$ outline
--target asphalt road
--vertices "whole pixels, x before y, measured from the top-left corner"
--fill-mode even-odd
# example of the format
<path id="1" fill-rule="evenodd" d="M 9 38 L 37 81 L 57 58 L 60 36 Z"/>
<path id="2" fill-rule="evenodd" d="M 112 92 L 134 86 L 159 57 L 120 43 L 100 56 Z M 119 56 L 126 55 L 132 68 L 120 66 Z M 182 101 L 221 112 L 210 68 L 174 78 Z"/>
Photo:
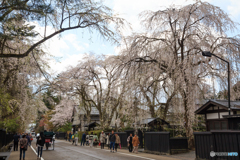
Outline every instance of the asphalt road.
<path id="1" fill-rule="evenodd" d="M 99 145 L 98 148 L 91 148 L 87 146 L 77 146 L 72 145 L 70 142 L 60 140 L 56 140 L 54 150 L 50 150 L 53 148 L 49 148 L 49 150 L 45 150 L 45 147 L 43 152 L 43 156 L 42 156 L 44 160 L 109 160 L 137 160 L 135 159 L 142 160 L 153 160 L 155 159 L 143 157 L 137 154 L 126 152 L 122 152 L 112 153 L 108 150 L 101 150 Z M 35 143 L 33 141 L 32 145 L 34 149 L 36 148 Z"/>

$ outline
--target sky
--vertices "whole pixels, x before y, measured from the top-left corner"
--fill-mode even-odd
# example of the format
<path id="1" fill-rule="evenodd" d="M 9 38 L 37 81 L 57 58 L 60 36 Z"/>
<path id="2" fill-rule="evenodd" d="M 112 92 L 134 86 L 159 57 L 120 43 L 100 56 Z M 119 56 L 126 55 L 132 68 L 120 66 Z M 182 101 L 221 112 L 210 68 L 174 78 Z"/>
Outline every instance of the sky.
<path id="1" fill-rule="evenodd" d="M 95 32 L 92 34 L 85 30 L 78 29 L 76 30 L 71 30 L 63 33 L 60 37 L 56 36 L 44 43 L 44 50 L 54 56 L 50 62 L 51 71 L 49 70 L 50 73 L 55 75 L 66 69 L 70 65 L 74 66 L 83 58 L 85 53 L 89 53 L 92 52 L 96 54 L 117 54 L 118 50 L 117 45 L 113 45 L 103 39 Z M 131 24 L 132 30 L 126 30 L 123 35 L 128 35 L 132 32 L 141 32 L 141 27 L 139 22 L 138 14 L 143 11 L 148 10 L 156 11 L 164 9 L 170 5 L 182 6 L 188 4 L 193 3 L 193 0 L 131 0 L 106 0 L 102 2 L 109 7 L 113 9 L 114 13 L 127 20 Z M 219 7 L 229 14 L 235 22 L 240 22 L 240 0 L 207 0 L 207 2 Z M 38 25 L 36 28 L 39 31 L 43 31 L 43 28 Z M 49 31 L 54 31 L 49 25 Z"/>

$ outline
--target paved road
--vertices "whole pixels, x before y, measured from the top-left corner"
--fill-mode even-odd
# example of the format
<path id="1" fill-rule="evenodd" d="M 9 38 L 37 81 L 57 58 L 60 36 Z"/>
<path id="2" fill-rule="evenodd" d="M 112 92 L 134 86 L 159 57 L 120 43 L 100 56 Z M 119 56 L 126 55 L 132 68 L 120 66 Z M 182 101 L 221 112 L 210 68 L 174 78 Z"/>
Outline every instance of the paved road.
<path id="1" fill-rule="evenodd" d="M 123 153 L 121 152 L 116 153 L 112 153 L 108 150 L 101 150 L 98 145 L 98 148 L 91 148 L 84 146 L 77 146 L 71 145 L 71 143 L 66 141 L 62 141 L 56 140 L 55 146 L 55 150 L 47 150 L 49 151 L 44 150 L 43 155 L 44 160 L 62 159 L 65 160 L 104 160 L 108 159 L 115 160 L 132 160 L 136 159 L 149 160 L 154 160 L 150 158 L 145 158 L 140 156 L 136 154 Z"/>
<path id="2" fill-rule="evenodd" d="M 180 155 L 171 155 L 166 156 L 162 155 L 158 155 L 142 153 L 137 154 L 133 153 L 129 153 L 128 151 L 123 149 L 119 150 L 120 151 L 116 153 L 112 153 L 108 150 L 101 150 L 99 146 L 96 149 L 95 147 L 91 148 L 87 146 L 76 146 L 73 145 L 69 142 L 62 140 L 56 140 L 55 143 L 55 149 L 51 151 L 51 147 L 50 150 L 45 150 L 45 147 L 43 153 L 43 159 L 41 160 L 109 160 L 140 160 L 193 160 L 194 158 L 189 153 L 185 155 L 186 154 Z M 32 145 L 32 149 L 34 150 L 36 149 L 35 142 L 33 142 Z"/>
<path id="3" fill-rule="evenodd" d="M 178 158 L 165 156 L 161 156 L 142 153 L 138 154 L 132 153 L 130 153 L 126 150 L 122 150 L 116 153 L 112 153 L 108 150 L 101 150 L 99 146 L 97 147 L 99 148 L 91 148 L 87 146 L 76 146 L 73 145 L 69 142 L 62 140 L 56 140 L 55 143 L 55 149 L 53 150 L 45 150 L 45 148 L 44 147 L 43 155 L 43 159 L 46 160 L 109 160 L 137 160 L 179 160 Z M 35 150 L 35 142 L 33 142 L 32 145 Z"/>

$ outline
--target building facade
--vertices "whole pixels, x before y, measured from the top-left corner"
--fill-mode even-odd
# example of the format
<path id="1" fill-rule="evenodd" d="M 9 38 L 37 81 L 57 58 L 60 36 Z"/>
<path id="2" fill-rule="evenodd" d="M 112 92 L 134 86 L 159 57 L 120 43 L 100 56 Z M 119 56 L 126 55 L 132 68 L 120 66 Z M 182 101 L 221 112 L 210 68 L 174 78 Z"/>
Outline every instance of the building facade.
<path id="1" fill-rule="evenodd" d="M 194 114 L 203 115 L 205 116 L 205 120 L 206 126 L 207 131 L 214 130 L 226 130 L 230 129 L 233 130 L 240 129 L 240 101 L 231 101 L 230 104 L 230 116 L 229 114 L 228 101 L 226 100 L 210 100 L 207 102 L 194 112 L 196 113 Z"/>

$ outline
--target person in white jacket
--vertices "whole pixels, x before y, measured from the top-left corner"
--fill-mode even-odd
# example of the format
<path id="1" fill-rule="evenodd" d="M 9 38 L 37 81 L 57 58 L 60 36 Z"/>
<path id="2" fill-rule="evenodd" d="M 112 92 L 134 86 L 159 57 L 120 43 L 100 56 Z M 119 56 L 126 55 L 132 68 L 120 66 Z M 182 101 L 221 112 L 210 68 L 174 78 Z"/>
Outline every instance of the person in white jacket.
<path id="1" fill-rule="evenodd" d="M 108 147 L 109 150 L 110 146 L 109 135 L 109 132 L 106 137 L 106 143 Z"/>

